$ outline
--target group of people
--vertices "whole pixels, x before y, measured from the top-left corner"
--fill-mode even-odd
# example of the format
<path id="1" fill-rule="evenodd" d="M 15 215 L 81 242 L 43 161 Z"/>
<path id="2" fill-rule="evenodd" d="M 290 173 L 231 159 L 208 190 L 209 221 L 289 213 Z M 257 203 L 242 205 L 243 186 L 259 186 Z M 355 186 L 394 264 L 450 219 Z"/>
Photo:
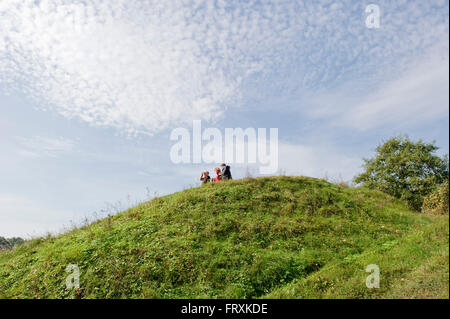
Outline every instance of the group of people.
<path id="1" fill-rule="evenodd" d="M 210 182 L 217 182 L 227 180 L 231 180 L 232 178 L 230 168 L 230 166 L 225 163 L 221 164 L 221 170 L 219 167 L 215 167 L 216 177 L 212 178 L 209 176 L 209 171 L 205 171 L 201 173 L 200 182 L 201 180 L 203 184 L 206 184 Z"/>

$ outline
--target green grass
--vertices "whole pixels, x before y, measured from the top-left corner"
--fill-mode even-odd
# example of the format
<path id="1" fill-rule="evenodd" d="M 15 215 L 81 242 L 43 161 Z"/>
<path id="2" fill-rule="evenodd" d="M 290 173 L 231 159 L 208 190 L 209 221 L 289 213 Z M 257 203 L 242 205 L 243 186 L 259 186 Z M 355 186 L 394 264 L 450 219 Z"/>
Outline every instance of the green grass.
<path id="1" fill-rule="evenodd" d="M 406 204 L 382 193 L 362 188 L 346 188 L 317 179 L 302 177 L 270 177 L 239 180 L 194 188 L 153 200 L 116 215 L 58 236 L 32 240 L 13 250 L 0 253 L 0 298 L 449 298 L 449 216 L 428 216 L 411 211 Z M 80 269 L 80 290 L 65 289 L 66 269 L 67 264 L 77 264 Z M 370 264 L 378 264 L 381 276 L 379 289 L 368 289 L 365 284 L 366 276 L 365 267 Z"/>

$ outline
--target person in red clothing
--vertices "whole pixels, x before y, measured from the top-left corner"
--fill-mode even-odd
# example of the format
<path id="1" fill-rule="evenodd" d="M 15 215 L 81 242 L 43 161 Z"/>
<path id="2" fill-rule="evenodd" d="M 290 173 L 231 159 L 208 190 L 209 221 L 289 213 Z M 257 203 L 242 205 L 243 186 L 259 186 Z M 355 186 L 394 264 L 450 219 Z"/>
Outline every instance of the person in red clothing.
<path id="1" fill-rule="evenodd" d="M 214 182 L 218 182 L 222 180 L 221 170 L 217 167 L 215 168 L 216 176 L 214 179 Z"/>

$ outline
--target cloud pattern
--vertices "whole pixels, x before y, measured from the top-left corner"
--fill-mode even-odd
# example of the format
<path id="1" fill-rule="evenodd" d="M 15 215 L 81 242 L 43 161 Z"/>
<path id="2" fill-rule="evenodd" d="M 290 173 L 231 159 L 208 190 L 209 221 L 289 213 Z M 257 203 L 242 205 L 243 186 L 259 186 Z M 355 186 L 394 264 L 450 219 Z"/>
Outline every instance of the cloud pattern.
<path id="1" fill-rule="evenodd" d="M 213 121 L 221 118 L 227 109 L 238 108 L 253 98 L 263 99 L 274 94 L 288 95 L 305 90 L 316 92 L 350 81 L 366 84 L 380 81 L 392 69 L 398 70 L 408 65 L 428 48 L 448 37 L 448 1 L 433 2 L 379 1 L 382 12 L 382 28 L 375 30 L 366 28 L 364 24 L 366 3 L 350 1 L 207 1 L 148 1 L 126 0 L 97 1 L 65 0 L 0 0 L 0 84 L 3 89 L 24 92 L 37 101 L 41 108 L 53 110 L 66 117 L 79 119 L 95 126 L 113 127 L 127 134 L 154 133 L 172 126 L 192 123 L 193 119 Z"/>

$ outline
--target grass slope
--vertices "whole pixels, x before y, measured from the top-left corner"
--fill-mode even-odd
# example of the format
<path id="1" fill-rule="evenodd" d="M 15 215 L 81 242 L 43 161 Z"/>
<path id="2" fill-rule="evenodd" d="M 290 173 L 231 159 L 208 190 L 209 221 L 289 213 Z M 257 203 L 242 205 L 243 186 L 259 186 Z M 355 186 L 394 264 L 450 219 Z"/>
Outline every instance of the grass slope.
<path id="1" fill-rule="evenodd" d="M 362 188 L 345 188 L 317 179 L 302 177 L 270 177 L 240 180 L 194 188 L 153 200 L 121 213 L 59 236 L 32 240 L 13 250 L 0 253 L 0 298 L 277 298 L 449 298 L 449 216 L 426 216 L 409 210 L 404 203 L 382 193 Z M 80 269 L 80 290 L 69 290 L 65 288 L 66 269 L 67 264 L 77 264 Z M 380 289 L 367 289 L 365 267 L 370 264 L 377 264 L 381 269 Z"/>

